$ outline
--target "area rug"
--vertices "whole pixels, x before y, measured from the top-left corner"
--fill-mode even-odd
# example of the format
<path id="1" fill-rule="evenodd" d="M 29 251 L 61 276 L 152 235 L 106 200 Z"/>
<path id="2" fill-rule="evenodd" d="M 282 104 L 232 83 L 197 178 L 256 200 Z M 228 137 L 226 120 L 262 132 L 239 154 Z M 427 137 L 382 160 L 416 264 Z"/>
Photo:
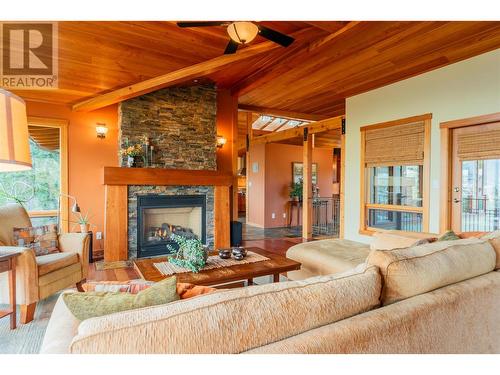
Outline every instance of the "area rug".
<path id="1" fill-rule="evenodd" d="M 133 262 L 131 261 L 115 261 L 111 262 L 99 261 L 95 263 L 95 267 L 97 271 L 109 270 L 114 269 L 124 268 L 128 268 L 133 266 Z"/>
<path id="2" fill-rule="evenodd" d="M 59 292 L 37 303 L 34 320 L 27 324 L 19 324 L 20 314 L 18 309 L 17 317 L 17 328 L 14 330 L 10 330 L 10 319 L 7 317 L 0 319 L 0 354 L 35 354 L 39 353 L 48 322 L 55 304 L 59 296 Z M 5 308 L 8 306 L 0 304 L 0 308 Z"/>
<path id="3" fill-rule="evenodd" d="M 206 266 L 201 271 L 219 268 L 233 266 L 243 264 L 248 264 L 268 260 L 270 259 L 254 252 L 248 251 L 246 257 L 239 261 L 232 258 L 226 259 L 222 259 L 218 256 L 209 256 L 207 262 Z M 154 265 L 158 270 L 162 274 L 166 276 L 181 273 L 191 272 L 190 270 L 173 264 L 168 262 L 162 262 L 160 263 L 154 263 Z"/>

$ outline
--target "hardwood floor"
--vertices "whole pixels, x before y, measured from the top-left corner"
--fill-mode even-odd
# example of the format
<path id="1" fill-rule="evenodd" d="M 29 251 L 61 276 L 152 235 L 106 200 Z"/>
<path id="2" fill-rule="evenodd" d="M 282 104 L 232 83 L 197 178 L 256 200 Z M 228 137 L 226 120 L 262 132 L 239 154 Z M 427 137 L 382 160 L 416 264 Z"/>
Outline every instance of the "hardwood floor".
<path id="1" fill-rule="evenodd" d="M 95 262 L 89 265 L 88 281 L 126 281 L 139 278 L 139 276 L 133 268 L 133 267 L 117 269 L 105 270 L 100 271 L 95 269 Z M 279 255 L 285 255 L 289 247 L 302 242 L 302 238 L 272 238 L 270 239 L 264 239 L 245 241 L 242 244 L 247 247 L 257 247 Z"/>

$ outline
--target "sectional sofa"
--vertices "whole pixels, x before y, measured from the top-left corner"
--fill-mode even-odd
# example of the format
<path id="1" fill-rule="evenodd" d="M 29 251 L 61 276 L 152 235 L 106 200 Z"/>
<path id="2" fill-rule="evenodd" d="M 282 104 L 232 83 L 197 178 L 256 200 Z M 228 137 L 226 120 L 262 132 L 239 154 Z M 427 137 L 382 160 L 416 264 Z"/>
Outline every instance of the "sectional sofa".
<path id="1" fill-rule="evenodd" d="M 222 291 L 164 305 L 117 313 L 79 322 L 69 311 L 61 298 L 57 302 L 42 345 L 41 353 L 500 353 L 500 271 L 500 257 L 490 240 L 476 238 L 432 243 L 393 250 L 372 250 L 362 263 L 348 271 L 298 280 Z"/>

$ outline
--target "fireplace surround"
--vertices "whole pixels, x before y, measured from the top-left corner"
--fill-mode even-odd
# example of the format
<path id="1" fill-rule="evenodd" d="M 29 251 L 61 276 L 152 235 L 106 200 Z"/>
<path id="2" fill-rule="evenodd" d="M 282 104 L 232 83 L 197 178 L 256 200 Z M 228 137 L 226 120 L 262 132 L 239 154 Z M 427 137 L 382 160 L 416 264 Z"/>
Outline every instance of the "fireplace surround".
<path id="1" fill-rule="evenodd" d="M 137 243 L 137 258 L 171 254 L 178 250 L 178 245 L 170 238 L 173 233 L 189 239 L 194 238 L 199 239 L 205 244 L 207 240 L 206 199 L 206 195 L 171 195 L 150 194 L 137 196 L 137 225 L 136 229 Z"/>

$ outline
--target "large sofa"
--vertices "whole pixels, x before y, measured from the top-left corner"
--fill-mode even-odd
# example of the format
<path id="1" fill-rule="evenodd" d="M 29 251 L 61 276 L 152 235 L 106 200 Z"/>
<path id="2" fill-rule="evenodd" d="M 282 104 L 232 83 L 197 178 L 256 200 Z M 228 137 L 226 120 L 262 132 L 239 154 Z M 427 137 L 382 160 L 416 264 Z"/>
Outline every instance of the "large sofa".
<path id="1" fill-rule="evenodd" d="M 370 252 L 365 262 L 345 272 L 299 280 L 221 291 L 163 305 L 122 312 L 90 319 L 80 322 L 70 313 L 61 297 L 57 302 L 42 345 L 41 353 L 500 353 L 500 272 L 496 271 L 500 266 L 500 258 L 495 247 L 486 239 L 468 239 L 433 243 L 388 251 L 375 250 Z"/>

